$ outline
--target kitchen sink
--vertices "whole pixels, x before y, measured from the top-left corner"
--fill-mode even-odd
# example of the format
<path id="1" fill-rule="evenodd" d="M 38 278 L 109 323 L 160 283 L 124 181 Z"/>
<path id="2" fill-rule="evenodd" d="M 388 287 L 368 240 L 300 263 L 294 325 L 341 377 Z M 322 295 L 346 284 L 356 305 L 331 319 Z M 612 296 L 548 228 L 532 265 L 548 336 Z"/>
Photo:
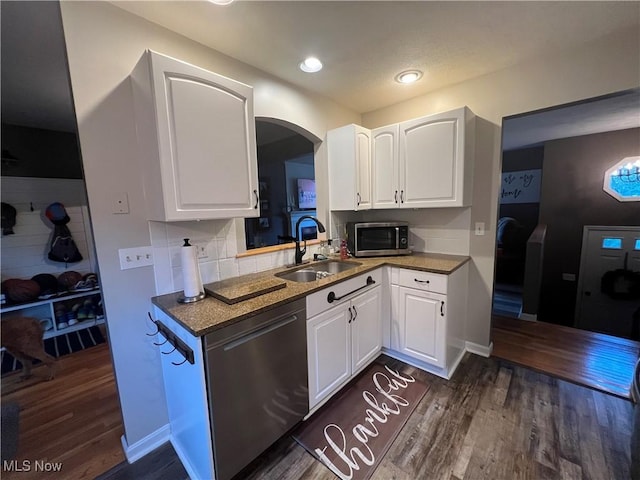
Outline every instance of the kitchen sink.
<path id="1" fill-rule="evenodd" d="M 361 263 L 349 261 L 328 260 L 303 266 L 299 268 L 275 274 L 277 277 L 296 282 L 309 282 L 351 269 L 361 265 Z"/>

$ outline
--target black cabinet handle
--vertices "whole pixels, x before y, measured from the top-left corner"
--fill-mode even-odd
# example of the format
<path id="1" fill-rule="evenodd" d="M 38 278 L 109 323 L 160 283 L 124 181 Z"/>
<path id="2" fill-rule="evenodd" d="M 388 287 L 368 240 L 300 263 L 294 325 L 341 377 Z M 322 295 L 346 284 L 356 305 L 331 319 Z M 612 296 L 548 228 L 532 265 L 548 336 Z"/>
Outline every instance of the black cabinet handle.
<path id="1" fill-rule="evenodd" d="M 356 305 L 352 306 L 354 313 L 355 311 L 355 317 L 354 315 L 353 321 L 355 322 L 356 319 L 358 315 L 358 314 L 357 310 L 355 306 Z"/>
<path id="2" fill-rule="evenodd" d="M 357 194 L 357 206 L 359 206 L 361 202 L 361 197 L 359 191 Z"/>
<path id="3" fill-rule="evenodd" d="M 400 196 L 401 202 L 402 203 L 404 203 L 404 190 L 401 190 Z"/>
<path id="4" fill-rule="evenodd" d="M 398 204 L 398 191 L 396 190 L 394 194 L 394 203 Z"/>
<path id="5" fill-rule="evenodd" d="M 351 308 L 350 306 L 348 310 L 349 312 L 349 318 L 348 323 L 350 324 L 352 322 L 353 318 L 353 313 L 351 309 Z"/>
<path id="6" fill-rule="evenodd" d="M 259 198 L 257 190 L 254 189 L 253 192 L 255 196 L 256 200 L 256 202 L 254 206 L 254 209 L 258 209 L 259 202 Z"/>
<path id="7" fill-rule="evenodd" d="M 441 301 L 441 305 L 440 312 L 441 316 L 444 316 L 444 310 L 443 312 L 445 302 L 443 301 Z"/>
<path id="8" fill-rule="evenodd" d="M 366 284 L 362 286 L 357 288 L 350 292 L 338 298 L 332 290 L 328 295 L 327 298 L 328 303 L 333 303 L 334 301 L 338 301 L 350 295 L 371 285 L 376 283 L 371 276 L 367 276 Z"/>
<path id="9" fill-rule="evenodd" d="M 425 280 L 420 280 L 416 278 L 414 278 L 414 281 L 418 283 L 427 284 L 431 283 L 430 282 L 429 280 L 423 281 Z"/>

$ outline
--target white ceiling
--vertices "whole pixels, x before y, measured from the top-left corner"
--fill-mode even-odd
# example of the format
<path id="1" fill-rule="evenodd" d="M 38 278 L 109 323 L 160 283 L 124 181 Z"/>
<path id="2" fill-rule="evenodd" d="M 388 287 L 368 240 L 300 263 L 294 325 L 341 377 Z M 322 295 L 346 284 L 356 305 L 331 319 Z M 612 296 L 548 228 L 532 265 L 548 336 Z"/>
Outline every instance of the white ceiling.
<path id="1" fill-rule="evenodd" d="M 620 30 L 640 27 L 640 2 L 557 2 L 357 1 L 237 1 L 227 6 L 219 6 L 206 1 L 119 1 L 112 4 L 301 87 L 321 94 L 360 113 L 371 111 L 453 84 L 499 70 L 530 59 L 555 54 L 560 50 L 574 48 Z M 420 82 L 409 86 L 396 83 L 393 76 L 408 68 L 419 68 L 426 73 Z M 325 68 L 317 74 L 305 74 L 298 69 L 299 62 L 308 55 L 315 55 L 323 61 Z"/>
<path id="2" fill-rule="evenodd" d="M 228 6 L 218 6 L 206 1 L 134 1 L 112 2 L 116 6 L 301 87 L 329 98 L 360 113 L 371 111 L 450 85 L 565 49 L 574 48 L 620 30 L 636 27 L 640 35 L 640 2 L 530 2 L 332 1 L 237 1 Z M 2 24 L 2 121 L 62 130 L 74 130 L 75 124 L 68 88 L 62 33 L 57 4 L 53 2 L 0 2 Z M 400 70 L 417 67 L 425 72 L 423 79 L 414 85 L 399 85 L 392 79 Z M 305 74 L 298 69 L 298 64 L 306 55 L 317 55 L 326 66 L 318 74 Z M 629 109 L 618 102 L 615 108 L 624 112 L 624 119 L 615 120 L 607 106 L 606 129 L 616 129 L 616 121 L 628 126 Z M 576 125 L 557 117 L 559 125 Z"/>

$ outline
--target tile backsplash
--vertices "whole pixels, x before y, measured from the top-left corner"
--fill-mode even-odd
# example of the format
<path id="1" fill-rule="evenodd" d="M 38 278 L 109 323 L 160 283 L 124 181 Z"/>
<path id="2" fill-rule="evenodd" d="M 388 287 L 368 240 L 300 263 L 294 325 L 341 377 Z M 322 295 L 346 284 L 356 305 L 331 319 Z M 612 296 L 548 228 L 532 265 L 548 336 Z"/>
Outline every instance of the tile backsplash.
<path id="1" fill-rule="evenodd" d="M 331 223 L 331 237 L 336 238 L 343 236 L 346 222 L 361 221 L 405 221 L 409 223 L 410 239 L 410 249 L 415 252 L 438 253 L 461 255 L 469 255 L 470 247 L 471 208 L 435 208 L 433 209 L 423 209 L 371 210 L 354 212 L 348 211 L 332 212 Z"/>
<path id="2" fill-rule="evenodd" d="M 203 283 L 207 283 L 275 268 L 294 263 L 294 249 L 237 258 L 238 245 L 243 245 L 245 240 L 239 237 L 236 223 L 244 219 L 230 219 L 228 220 L 214 220 L 179 222 L 149 222 L 151 241 L 154 253 L 154 266 L 156 285 L 156 293 L 160 295 L 184 290 L 183 283 L 180 250 L 185 238 L 189 238 L 190 243 L 204 248 L 204 258 L 199 258 L 199 267 Z M 311 258 L 318 249 L 317 245 L 308 245 L 306 258 Z"/>

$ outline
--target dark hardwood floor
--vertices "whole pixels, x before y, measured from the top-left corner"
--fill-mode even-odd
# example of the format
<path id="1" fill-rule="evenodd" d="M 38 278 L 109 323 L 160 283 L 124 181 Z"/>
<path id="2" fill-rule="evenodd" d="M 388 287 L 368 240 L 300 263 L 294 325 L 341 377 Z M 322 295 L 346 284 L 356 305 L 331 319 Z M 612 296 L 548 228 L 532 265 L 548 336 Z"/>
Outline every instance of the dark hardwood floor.
<path id="1" fill-rule="evenodd" d="M 492 355 L 575 383 L 600 390 L 624 398 L 629 398 L 634 366 L 640 354 L 640 343 L 636 341 L 544 322 L 534 322 L 498 316 L 494 316 L 492 328 L 493 348 Z"/>
<path id="2" fill-rule="evenodd" d="M 624 385 L 622 369 L 614 357 L 633 355 L 614 340 L 608 349 L 601 345 L 598 349 L 609 352 L 601 361 L 591 360 L 592 344 L 613 339 L 596 337 L 588 342 L 579 341 L 573 346 L 553 334 L 527 330 L 531 325 L 519 326 L 505 322 L 493 324 L 494 353 L 507 358 L 485 358 L 467 354 L 453 378 L 447 381 L 417 370 L 415 374 L 423 377 L 431 387 L 372 476 L 374 480 L 461 479 L 629 479 L 630 436 L 632 405 L 623 395 L 610 395 L 597 390 L 608 384 Z M 2 472 L 2 479 L 57 478 L 116 480 L 143 479 L 182 479 L 187 477 L 169 443 L 131 466 L 125 462 L 120 442 L 122 427 L 114 379 L 107 344 L 62 358 L 59 374 L 51 383 L 36 379 L 31 383 L 17 384 L 14 377 L 2 378 L 2 401 L 17 401 L 21 407 L 18 459 L 44 459 L 64 462 L 64 475 Z M 289 437 L 285 437 L 256 460 L 237 479 L 335 479 L 331 473 Z M 601 380 L 587 389 L 583 377 L 598 376 L 584 362 L 597 366 Z M 43 367 L 35 367 L 36 377 Z"/>
<path id="3" fill-rule="evenodd" d="M 631 402 L 494 358 L 485 358 L 467 354 L 451 380 L 447 381 L 417 370 L 413 373 L 421 377 L 430 385 L 430 389 L 409 419 L 371 478 L 375 480 L 397 480 L 436 479 L 459 480 L 572 479 L 617 480 L 629 478 Z M 254 480 L 295 479 L 332 480 L 336 477 L 288 436 L 278 442 L 239 477 Z"/>

